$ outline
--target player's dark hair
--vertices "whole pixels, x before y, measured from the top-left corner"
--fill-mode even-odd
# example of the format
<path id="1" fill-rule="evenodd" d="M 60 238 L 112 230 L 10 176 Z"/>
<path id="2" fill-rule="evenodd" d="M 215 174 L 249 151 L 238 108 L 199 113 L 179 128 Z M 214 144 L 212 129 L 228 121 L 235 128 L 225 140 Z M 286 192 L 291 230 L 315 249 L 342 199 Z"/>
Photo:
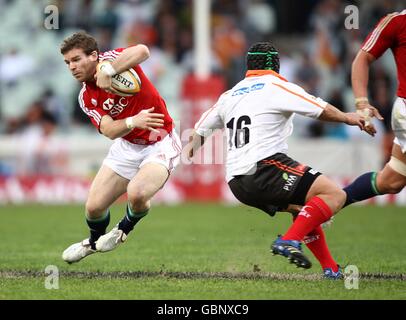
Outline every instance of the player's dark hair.
<path id="1" fill-rule="evenodd" d="M 83 49 L 83 50 L 86 55 L 90 55 L 93 51 L 95 51 L 99 54 L 99 50 L 97 42 L 92 36 L 88 34 L 84 31 L 80 31 L 75 33 L 69 37 L 65 39 L 61 45 L 60 51 L 62 55 L 63 55 L 73 49 Z"/>
<path id="2" fill-rule="evenodd" d="M 270 42 L 258 42 L 251 46 L 248 51 L 246 61 L 248 70 L 272 70 L 278 73 L 280 69 L 279 54 L 275 48 L 274 48 Z"/>

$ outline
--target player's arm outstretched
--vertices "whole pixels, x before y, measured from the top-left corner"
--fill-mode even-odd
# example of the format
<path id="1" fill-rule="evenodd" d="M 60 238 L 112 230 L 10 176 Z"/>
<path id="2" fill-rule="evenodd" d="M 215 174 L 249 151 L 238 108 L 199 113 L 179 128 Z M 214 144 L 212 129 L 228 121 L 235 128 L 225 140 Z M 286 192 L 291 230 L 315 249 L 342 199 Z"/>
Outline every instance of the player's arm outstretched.
<path id="1" fill-rule="evenodd" d="M 352 87 L 355 98 L 355 103 L 357 112 L 361 114 L 365 117 L 367 129 L 375 134 L 376 131 L 373 125 L 369 122 L 371 117 L 375 117 L 380 120 L 383 120 L 383 118 L 380 114 L 376 108 L 369 104 L 368 96 L 367 92 L 369 73 L 369 68 L 371 64 L 375 61 L 375 57 L 371 54 L 361 49 L 354 60 L 352 66 L 352 71 L 351 75 Z"/>
<path id="2" fill-rule="evenodd" d="M 141 44 L 124 49 L 120 55 L 113 61 L 108 64 L 103 68 L 96 73 L 96 83 L 98 87 L 104 90 L 112 92 L 111 83 L 111 77 L 115 75 L 131 68 L 141 63 L 150 57 L 150 53 L 148 47 L 144 45 Z"/>
<path id="3" fill-rule="evenodd" d="M 362 130 L 366 131 L 369 134 L 373 136 L 375 132 L 370 131 L 366 129 L 365 124 L 365 120 L 364 116 L 357 113 L 345 113 L 339 110 L 335 107 L 330 104 L 327 104 L 323 111 L 318 119 L 323 121 L 334 122 L 339 122 L 347 124 L 351 126 L 358 126 Z"/>
<path id="4" fill-rule="evenodd" d="M 154 108 L 144 110 L 140 111 L 137 115 L 129 117 L 123 119 L 115 120 L 108 115 L 104 115 L 101 120 L 100 125 L 100 132 L 104 135 L 113 140 L 117 138 L 122 137 L 126 135 L 136 128 L 143 130 L 147 130 L 159 133 L 159 131 L 154 128 L 159 128 L 164 126 L 164 115 L 159 113 L 153 113 Z"/>

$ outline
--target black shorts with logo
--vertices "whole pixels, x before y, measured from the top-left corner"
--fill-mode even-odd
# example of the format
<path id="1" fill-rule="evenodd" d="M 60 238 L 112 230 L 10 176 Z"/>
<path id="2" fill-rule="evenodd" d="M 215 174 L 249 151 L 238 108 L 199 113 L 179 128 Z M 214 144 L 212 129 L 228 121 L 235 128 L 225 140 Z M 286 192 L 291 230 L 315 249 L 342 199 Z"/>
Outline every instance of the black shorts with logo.
<path id="1" fill-rule="evenodd" d="M 231 190 L 235 197 L 244 204 L 258 208 L 272 215 L 275 215 L 275 207 L 286 208 L 290 204 L 304 205 L 306 196 L 308 191 L 315 180 L 321 173 L 307 166 L 301 164 L 282 153 L 277 153 L 256 163 L 258 168 L 255 173 L 251 175 L 242 175 L 236 176 L 228 183 Z"/>

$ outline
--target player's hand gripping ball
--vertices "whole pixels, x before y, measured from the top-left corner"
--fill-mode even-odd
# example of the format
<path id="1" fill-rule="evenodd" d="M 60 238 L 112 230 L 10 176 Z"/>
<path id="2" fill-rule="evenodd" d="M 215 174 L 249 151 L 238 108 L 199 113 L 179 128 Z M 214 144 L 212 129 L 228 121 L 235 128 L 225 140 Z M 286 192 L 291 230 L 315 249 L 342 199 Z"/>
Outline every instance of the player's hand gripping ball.
<path id="1" fill-rule="evenodd" d="M 111 85 L 114 90 L 113 92 L 121 96 L 130 96 L 134 95 L 140 91 L 141 87 L 141 81 L 138 75 L 134 69 L 130 67 L 130 69 L 122 72 L 113 76 L 112 77 Z M 110 62 L 106 61 L 101 61 L 97 66 L 97 70 L 100 71 Z"/>

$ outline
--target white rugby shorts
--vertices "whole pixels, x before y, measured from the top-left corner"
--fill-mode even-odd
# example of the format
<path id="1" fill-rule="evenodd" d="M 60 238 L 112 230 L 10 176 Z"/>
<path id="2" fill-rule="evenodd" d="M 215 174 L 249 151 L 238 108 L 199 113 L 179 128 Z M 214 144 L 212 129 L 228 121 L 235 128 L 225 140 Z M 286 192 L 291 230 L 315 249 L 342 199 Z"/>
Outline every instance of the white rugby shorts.
<path id="1" fill-rule="evenodd" d="M 398 97 L 395 102 L 392 111 L 391 123 L 393 131 L 395 136 L 394 143 L 400 146 L 403 153 L 406 153 L 406 99 Z"/>
<path id="2" fill-rule="evenodd" d="M 142 166 L 148 163 L 155 163 L 162 164 L 171 173 L 180 162 L 181 148 L 181 142 L 177 134 L 174 130 L 162 140 L 151 145 L 145 145 L 133 144 L 124 139 L 120 138 L 117 139 L 110 148 L 109 152 L 103 163 L 119 175 L 129 180 L 131 180 L 137 173 Z"/>

